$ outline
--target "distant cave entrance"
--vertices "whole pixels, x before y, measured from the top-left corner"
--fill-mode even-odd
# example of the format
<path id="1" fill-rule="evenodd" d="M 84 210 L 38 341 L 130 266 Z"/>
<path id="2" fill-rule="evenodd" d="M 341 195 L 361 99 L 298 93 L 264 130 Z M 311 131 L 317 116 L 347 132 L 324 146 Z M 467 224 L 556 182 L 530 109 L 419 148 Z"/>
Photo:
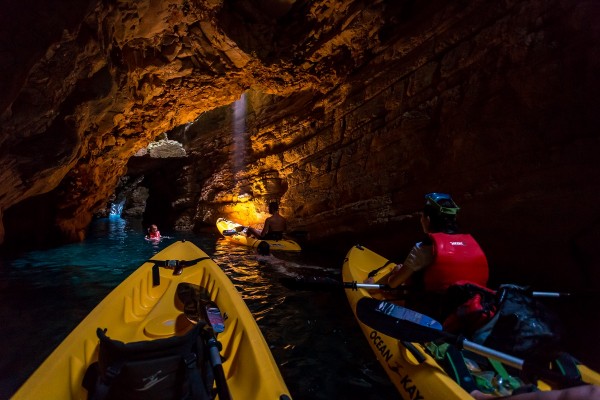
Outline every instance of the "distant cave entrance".
<path id="1" fill-rule="evenodd" d="M 142 222 L 145 227 L 155 223 L 161 230 L 172 230 L 177 216 L 173 205 L 177 198 L 177 196 L 180 192 L 178 185 L 178 176 L 179 168 L 174 168 L 171 161 L 161 169 L 150 174 L 147 174 L 141 184 L 148 189 L 148 195 L 142 218 Z"/>
<path id="2" fill-rule="evenodd" d="M 125 218 L 141 218 L 143 226 L 146 228 L 155 223 L 163 231 L 172 230 L 178 217 L 177 212 L 173 206 L 182 192 L 181 175 L 182 168 L 185 164 L 185 159 L 181 158 L 173 159 L 162 158 L 162 159 L 139 157 L 131 158 L 128 164 L 128 172 L 126 177 L 122 178 L 123 184 L 115 191 L 115 203 L 124 198 L 124 204 L 121 216 Z"/>

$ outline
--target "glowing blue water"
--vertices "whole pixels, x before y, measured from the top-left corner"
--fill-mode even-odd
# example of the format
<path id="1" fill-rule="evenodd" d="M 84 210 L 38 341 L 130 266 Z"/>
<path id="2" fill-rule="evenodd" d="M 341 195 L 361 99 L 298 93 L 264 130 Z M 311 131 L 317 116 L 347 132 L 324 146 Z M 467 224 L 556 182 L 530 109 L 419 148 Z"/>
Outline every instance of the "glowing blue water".
<path id="1" fill-rule="evenodd" d="M 121 201 L 116 203 L 112 203 L 111 206 L 110 215 L 113 216 L 120 216 L 122 212 L 124 205 L 125 201 L 123 200 Z"/>

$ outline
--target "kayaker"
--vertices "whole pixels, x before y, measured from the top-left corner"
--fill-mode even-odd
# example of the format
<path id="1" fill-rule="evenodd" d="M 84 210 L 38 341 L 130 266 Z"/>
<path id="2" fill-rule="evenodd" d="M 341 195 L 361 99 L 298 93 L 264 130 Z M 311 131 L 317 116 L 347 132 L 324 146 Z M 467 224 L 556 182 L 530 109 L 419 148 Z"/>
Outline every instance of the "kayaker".
<path id="1" fill-rule="evenodd" d="M 439 313 L 439 303 L 441 296 L 449 286 L 459 281 L 469 281 L 482 286 L 486 286 L 489 274 L 487 259 L 479 245 L 471 235 L 458 232 L 458 228 L 456 219 L 459 208 L 448 193 L 430 193 L 425 196 L 425 205 L 420 219 L 425 238 L 414 245 L 404 262 L 395 266 L 386 281 L 390 287 L 395 288 L 411 279 L 418 290 L 424 293 L 433 294 L 435 296 L 420 296 L 427 304 L 421 304 L 422 311 Z"/>
<path id="2" fill-rule="evenodd" d="M 257 251 L 257 255 L 256 257 L 259 264 L 263 265 L 267 264 L 271 266 L 280 267 L 288 267 L 290 266 L 287 261 L 278 258 L 274 256 L 271 252 L 269 243 L 263 241 L 259 243 L 256 249 Z"/>
<path id="3" fill-rule="evenodd" d="M 258 230 L 251 227 L 247 227 L 246 235 L 265 240 L 279 240 L 283 239 L 283 235 L 287 228 L 287 221 L 283 216 L 279 214 L 279 205 L 275 202 L 271 202 L 268 207 L 270 215 L 265 221 L 262 230 Z"/>
<path id="4" fill-rule="evenodd" d="M 148 228 L 148 232 L 146 236 L 146 239 L 153 240 L 157 240 L 161 238 L 161 235 L 157 227 L 157 225 L 153 224 Z"/>

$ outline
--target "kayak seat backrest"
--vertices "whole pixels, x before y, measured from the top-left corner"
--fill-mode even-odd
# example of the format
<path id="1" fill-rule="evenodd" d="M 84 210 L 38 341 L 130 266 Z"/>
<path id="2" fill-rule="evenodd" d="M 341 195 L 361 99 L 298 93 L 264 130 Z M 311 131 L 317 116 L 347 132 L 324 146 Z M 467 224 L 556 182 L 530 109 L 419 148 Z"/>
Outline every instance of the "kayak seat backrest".
<path id="1" fill-rule="evenodd" d="M 83 385 L 88 391 L 88 399 L 93 400 L 116 399 L 146 400 L 191 399 L 206 400 L 211 399 L 213 376 L 208 357 L 204 357 L 204 343 L 201 337 L 202 324 L 197 324 L 185 335 L 147 341 L 125 343 L 107 337 L 105 330 L 98 328 L 99 348 L 98 362 L 91 365 L 86 372 Z"/>

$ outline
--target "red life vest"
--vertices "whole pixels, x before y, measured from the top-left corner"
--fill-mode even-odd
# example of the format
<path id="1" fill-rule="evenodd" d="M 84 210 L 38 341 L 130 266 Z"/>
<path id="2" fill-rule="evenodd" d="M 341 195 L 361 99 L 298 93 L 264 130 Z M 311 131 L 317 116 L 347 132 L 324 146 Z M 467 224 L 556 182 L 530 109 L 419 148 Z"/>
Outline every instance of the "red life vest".
<path id="1" fill-rule="evenodd" d="M 425 270 L 423 278 L 426 292 L 444 292 L 451 285 L 459 281 L 467 280 L 482 286 L 486 286 L 489 275 L 488 263 L 484 253 L 478 244 L 472 236 L 468 234 L 456 234 L 434 233 L 429 235 L 433 239 L 434 257 L 434 261 L 432 265 L 428 266 Z"/>

